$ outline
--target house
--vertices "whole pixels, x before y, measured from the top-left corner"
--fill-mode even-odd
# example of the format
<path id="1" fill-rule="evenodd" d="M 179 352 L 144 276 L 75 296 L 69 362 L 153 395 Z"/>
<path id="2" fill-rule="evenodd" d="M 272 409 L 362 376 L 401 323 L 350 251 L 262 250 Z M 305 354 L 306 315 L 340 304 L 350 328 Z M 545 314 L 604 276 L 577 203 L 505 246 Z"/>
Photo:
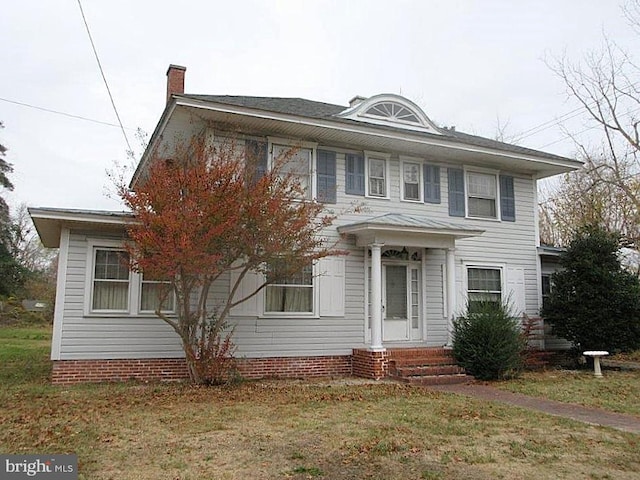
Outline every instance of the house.
<path id="1" fill-rule="evenodd" d="M 167 74 L 167 104 L 131 184 L 135 185 L 148 163 L 150 150 L 178 133 L 184 137 L 201 133 L 224 136 L 224 131 L 212 129 L 211 125 L 235 125 L 247 146 L 266 145 L 266 163 L 289 145 L 299 146 L 295 160 L 302 168 L 309 198 L 320 199 L 336 211 L 360 201 L 368 207 L 366 213 L 343 214 L 326 234 L 350 255 L 324 259 L 311 267 L 316 275 L 301 275 L 281 287 L 280 292 L 295 288 L 309 292 L 286 307 L 262 294 L 237 307 L 231 315 L 240 371 L 246 378 L 352 374 L 375 378 L 388 375 L 390 351 L 419 356 L 429 349 L 442 353 L 450 343 L 452 319 L 468 302 L 486 295 L 497 300 L 510 299 L 518 313 L 538 314 L 541 302 L 537 225 L 537 180 L 575 169 L 581 164 L 572 159 L 438 127 L 414 102 L 395 94 L 355 97 L 345 106 L 300 99 L 184 94 L 185 67 L 170 65 Z M 133 219 L 129 213 L 39 208 L 29 209 L 44 245 L 60 248 L 60 253 L 52 351 L 54 382 L 136 378 L 178 378 L 186 376 L 182 350 L 176 334 L 152 313 L 150 294 L 154 288 L 136 273 L 120 268 L 117 258 L 125 237 L 125 226 Z M 229 294 L 228 280 L 215 286 L 212 296 Z M 249 289 L 254 278 L 244 278 Z"/>

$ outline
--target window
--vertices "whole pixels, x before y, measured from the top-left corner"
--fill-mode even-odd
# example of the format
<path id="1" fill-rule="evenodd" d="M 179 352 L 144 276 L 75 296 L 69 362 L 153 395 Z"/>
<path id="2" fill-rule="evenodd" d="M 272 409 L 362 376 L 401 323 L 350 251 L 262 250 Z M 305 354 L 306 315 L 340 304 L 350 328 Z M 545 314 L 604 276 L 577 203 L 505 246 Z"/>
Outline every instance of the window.
<path id="1" fill-rule="evenodd" d="M 267 151 L 267 146 L 266 142 L 249 139 L 245 140 L 245 159 L 249 168 L 253 169 L 252 173 L 253 175 L 253 181 L 256 182 L 266 173 L 268 160 Z"/>
<path id="2" fill-rule="evenodd" d="M 368 158 L 368 195 L 374 197 L 387 197 L 387 162 L 385 158 L 381 157 L 372 156 Z"/>
<path id="3" fill-rule="evenodd" d="M 467 190 L 468 214 L 470 217 L 491 218 L 497 218 L 496 200 L 497 194 L 496 176 L 491 174 L 487 174 L 472 172 L 467 172 Z"/>
<path id="4" fill-rule="evenodd" d="M 467 269 L 468 281 L 468 286 L 467 290 L 469 309 L 472 313 L 481 302 L 491 302 L 500 303 L 502 300 L 502 288 L 501 269 L 497 268 L 484 268 L 470 267 Z"/>
<path id="5" fill-rule="evenodd" d="M 274 144 L 272 150 L 272 161 L 285 161 L 281 170 L 283 175 L 291 174 L 297 177 L 297 179 L 305 192 L 303 198 L 308 199 L 312 198 L 311 168 L 312 164 L 312 149 L 308 148 L 300 148 L 289 146 Z"/>
<path id="6" fill-rule="evenodd" d="M 421 201 L 420 195 L 421 191 L 420 184 L 420 164 L 411 162 L 404 162 L 402 166 L 403 176 L 403 200 L 414 201 Z"/>
<path id="7" fill-rule="evenodd" d="M 416 114 L 401 104 L 394 102 L 387 101 L 375 104 L 368 109 L 364 114 L 367 115 L 384 118 L 390 120 L 410 123 L 417 124 L 421 123 Z"/>
<path id="8" fill-rule="evenodd" d="M 292 274 L 286 273 L 286 264 L 272 264 L 267 274 L 267 280 L 275 282 L 266 286 L 265 301 L 265 313 L 303 313 L 308 314 L 313 313 L 313 269 L 311 264 L 307 265 L 302 271 Z"/>
<path id="9" fill-rule="evenodd" d="M 142 275 L 141 281 L 140 312 L 155 312 L 160 305 L 161 299 L 163 299 L 160 310 L 166 312 L 175 312 L 175 301 L 174 294 L 171 288 L 171 283 L 165 280 L 152 279 L 152 277 L 146 278 Z"/>
<path id="10" fill-rule="evenodd" d="M 127 311 L 129 306 L 129 293 L 130 273 L 129 256 L 125 250 L 97 248 L 94 251 L 94 263 L 92 281 L 92 292 L 91 311 Z"/>
<path id="11" fill-rule="evenodd" d="M 449 215 L 461 217 L 468 216 L 474 218 L 499 219 L 503 221 L 516 222 L 516 209 L 515 200 L 514 177 L 505 175 L 499 175 L 488 173 L 470 172 L 465 172 L 461 169 L 447 168 L 448 182 Z M 500 218 L 497 211 L 498 202 L 498 195 L 500 199 Z M 426 192 L 424 201 L 427 201 Z M 425 172 L 425 183 L 427 174 Z"/>
<path id="12" fill-rule="evenodd" d="M 353 154 L 346 154 L 345 159 L 346 166 L 345 191 L 346 194 L 360 195 L 365 196 L 365 177 L 364 156 Z"/>

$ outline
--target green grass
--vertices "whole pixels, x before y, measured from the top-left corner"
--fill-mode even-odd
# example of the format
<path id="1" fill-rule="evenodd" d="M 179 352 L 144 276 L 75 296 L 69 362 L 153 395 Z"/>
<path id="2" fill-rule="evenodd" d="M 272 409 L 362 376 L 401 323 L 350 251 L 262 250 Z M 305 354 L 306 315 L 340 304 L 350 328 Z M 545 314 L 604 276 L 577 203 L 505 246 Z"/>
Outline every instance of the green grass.
<path id="1" fill-rule="evenodd" d="M 630 414 L 640 416 L 640 371 L 627 372 L 611 370 L 603 370 L 603 378 L 596 378 L 591 370 L 551 370 L 543 372 L 528 372 L 522 375 L 519 379 L 506 382 L 497 382 L 492 385 L 504 390 L 565 402 L 600 408 L 614 412 Z"/>
<path id="2" fill-rule="evenodd" d="M 51 327 L 35 326 L 33 327 L 0 327 L 0 369 L 0 383 L 4 385 L 41 384 L 48 382 L 51 366 L 48 356 L 50 351 L 51 335 Z"/>
<path id="3" fill-rule="evenodd" d="M 330 382 L 304 382 L 282 381 L 247 382 L 234 386 L 209 388 L 178 384 L 113 384 L 54 387 L 48 384 L 47 330 L 31 329 L 0 330 L 0 377 L 13 379 L 0 389 L 0 451 L 7 453 L 78 453 L 81 479 L 273 479 L 512 479 L 601 478 L 634 479 L 640 469 L 640 436 L 584 424 L 521 409 L 393 383 L 347 385 Z M 37 366 L 23 373 L 22 369 L 27 365 Z"/>

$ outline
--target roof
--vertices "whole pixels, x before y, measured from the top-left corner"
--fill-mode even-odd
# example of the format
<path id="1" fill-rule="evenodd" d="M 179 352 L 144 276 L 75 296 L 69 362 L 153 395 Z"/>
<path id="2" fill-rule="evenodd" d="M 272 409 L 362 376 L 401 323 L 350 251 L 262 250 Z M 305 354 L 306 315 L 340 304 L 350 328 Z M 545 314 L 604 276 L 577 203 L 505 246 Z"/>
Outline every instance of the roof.
<path id="1" fill-rule="evenodd" d="M 92 210 L 45 208 L 29 208 L 28 210 L 42 242 L 45 247 L 50 248 L 58 248 L 60 245 L 62 228 L 67 227 L 104 230 L 122 232 L 126 224 L 132 221 L 134 217 L 131 212 L 121 211 L 108 211 Z"/>
<path id="2" fill-rule="evenodd" d="M 423 216 L 397 213 L 388 213 L 348 224 L 339 226 L 338 231 L 342 234 L 350 234 L 358 236 L 359 244 L 378 243 L 392 244 L 400 240 L 404 244 L 411 246 L 420 246 L 437 248 L 444 246 L 432 242 L 436 238 L 445 240 L 447 246 L 452 246 L 455 239 L 477 236 L 484 233 L 483 229 L 473 228 L 465 225 L 442 221 Z"/>
<path id="3" fill-rule="evenodd" d="M 354 120 L 336 117 L 340 113 L 350 107 L 291 97 L 268 97 L 185 94 L 178 96 L 190 99 L 207 102 L 231 105 L 266 111 L 318 119 L 330 120 L 347 124 L 362 123 Z M 438 128 L 439 134 L 462 143 L 475 146 L 485 147 L 508 152 L 533 155 L 553 160 L 568 160 L 565 157 L 516 145 L 510 144 L 479 136 L 469 134 L 452 129 Z M 375 126 L 382 129 L 389 130 L 406 131 L 405 129 L 395 128 L 388 126 Z M 423 135 L 431 137 L 435 135 L 427 132 L 418 132 Z"/>

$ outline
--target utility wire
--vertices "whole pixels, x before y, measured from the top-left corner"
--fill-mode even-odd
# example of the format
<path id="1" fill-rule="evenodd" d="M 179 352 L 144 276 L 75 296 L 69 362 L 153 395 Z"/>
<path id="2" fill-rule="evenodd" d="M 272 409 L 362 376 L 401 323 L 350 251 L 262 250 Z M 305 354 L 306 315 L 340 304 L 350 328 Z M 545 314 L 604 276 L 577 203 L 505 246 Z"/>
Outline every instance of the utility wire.
<path id="1" fill-rule="evenodd" d="M 99 58 L 84 12 L 82 7 L 81 0 L 77 0 L 78 4 L 82 17 L 92 48 L 95 57 L 103 80 L 106 88 L 114 111 L 129 151 L 133 151 L 130 144 L 123 125 L 121 120 L 112 95 Z"/>
<path id="2" fill-rule="evenodd" d="M 120 128 L 120 125 L 98 120 L 82 116 L 60 111 L 55 110 L 18 101 L 8 99 L 0 97 L 0 101 L 35 109 L 46 112 L 55 114 L 86 121 L 109 126 L 114 127 Z M 134 129 L 129 128 L 125 127 L 125 129 L 134 131 Z"/>

